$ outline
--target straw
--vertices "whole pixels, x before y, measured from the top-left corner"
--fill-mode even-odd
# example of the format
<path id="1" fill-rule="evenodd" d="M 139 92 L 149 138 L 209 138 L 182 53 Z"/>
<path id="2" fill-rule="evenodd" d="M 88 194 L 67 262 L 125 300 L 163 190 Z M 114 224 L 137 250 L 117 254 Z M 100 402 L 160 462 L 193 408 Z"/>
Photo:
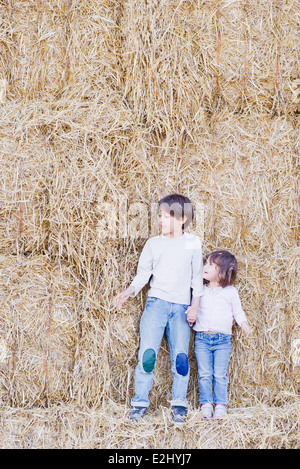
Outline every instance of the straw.
<path id="1" fill-rule="evenodd" d="M 0 5 L 0 256 L 0 395 L 3 406 L 1 439 L 3 447 L 154 447 L 295 448 L 299 445 L 299 173 L 299 5 L 296 1 L 278 2 L 141 0 L 109 1 L 46 0 L 37 2 L 14 0 Z M 117 314 L 112 305 L 113 296 L 129 284 L 136 272 L 138 258 L 147 238 L 158 233 L 156 213 L 159 198 L 174 191 L 188 195 L 195 205 L 196 219 L 190 230 L 202 237 L 204 254 L 215 248 L 230 249 L 239 260 L 238 288 L 243 306 L 254 332 L 247 340 L 234 325 L 233 346 L 229 369 L 229 420 L 224 426 L 208 428 L 199 418 L 197 369 L 191 340 L 190 353 L 189 418 L 184 430 L 170 431 L 171 370 L 168 346 L 165 337 L 156 364 L 149 414 L 138 433 L 126 417 L 133 390 L 139 342 L 139 321 L 146 301 L 147 287 Z"/>

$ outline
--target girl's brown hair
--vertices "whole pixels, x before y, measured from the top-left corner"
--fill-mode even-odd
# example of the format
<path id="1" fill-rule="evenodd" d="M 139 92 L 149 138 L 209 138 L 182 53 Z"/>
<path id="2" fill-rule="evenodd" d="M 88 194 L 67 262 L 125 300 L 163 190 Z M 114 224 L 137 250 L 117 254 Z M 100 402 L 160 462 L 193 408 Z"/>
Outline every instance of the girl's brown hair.
<path id="1" fill-rule="evenodd" d="M 232 285 L 236 279 L 237 273 L 237 261 L 234 255 L 228 251 L 224 250 L 216 250 L 211 252 L 206 256 L 206 260 L 217 265 L 219 269 L 219 283 L 223 288 L 227 286 Z"/>

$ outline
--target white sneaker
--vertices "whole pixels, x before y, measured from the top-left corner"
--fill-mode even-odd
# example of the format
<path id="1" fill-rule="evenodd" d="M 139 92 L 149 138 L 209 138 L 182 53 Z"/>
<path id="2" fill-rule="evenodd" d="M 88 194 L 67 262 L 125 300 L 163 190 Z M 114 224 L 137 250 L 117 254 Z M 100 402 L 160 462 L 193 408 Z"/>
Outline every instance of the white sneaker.
<path id="1" fill-rule="evenodd" d="M 226 414 L 226 406 L 221 404 L 218 404 L 215 406 L 214 419 L 219 419 L 221 420 L 225 418 Z"/>
<path id="2" fill-rule="evenodd" d="M 213 414 L 213 409 L 211 404 L 210 403 L 206 403 L 206 404 L 201 405 L 201 414 L 202 418 L 206 418 L 207 419 L 211 418 Z"/>

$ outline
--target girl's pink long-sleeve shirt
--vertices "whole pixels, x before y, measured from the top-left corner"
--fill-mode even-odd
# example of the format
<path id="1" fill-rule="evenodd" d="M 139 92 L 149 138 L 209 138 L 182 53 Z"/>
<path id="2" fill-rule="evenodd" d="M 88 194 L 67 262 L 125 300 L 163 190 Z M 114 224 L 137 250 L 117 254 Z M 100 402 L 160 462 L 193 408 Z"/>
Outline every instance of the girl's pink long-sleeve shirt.
<path id="1" fill-rule="evenodd" d="M 248 321 L 243 310 L 237 289 L 233 286 L 209 288 L 205 284 L 203 294 L 201 297 L 200 302 L 197 319 L 193 328 L 196 331 L 207 331 L 227 334 L 231 334 L 234 319 L 240 327 L 243 321 Z"/>

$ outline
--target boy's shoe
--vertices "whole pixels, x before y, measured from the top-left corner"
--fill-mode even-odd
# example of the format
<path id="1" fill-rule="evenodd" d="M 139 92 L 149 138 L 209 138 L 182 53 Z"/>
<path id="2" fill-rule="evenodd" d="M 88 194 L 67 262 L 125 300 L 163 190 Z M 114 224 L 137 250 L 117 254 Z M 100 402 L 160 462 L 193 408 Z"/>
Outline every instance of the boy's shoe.
<path id="1" fill-rule="evenodd" d="M 212 418 L 213 413 L 213 409 L 211 404 L 210 403 L 206 403 L 201 405 L 201 414 L 202 418 L 204 418 L 208 419 Z"/>
<path id="2" fill-rule="evenodd" d="M 226 406 L 222 404 L 217 404 L 215 407 L 214 417 L 212 418 L 217 419 L 223 420 L 225 418 L 226 414 Z"/>
<path id="3" fill-rule="evenodd" d="M 143 417 L 145 415 L 147 408 L 148 407 L 132 407 L 129 416 L 130 420 L 134 420 L 136 421 Z"/>
<path id="4" fill-rule="evenodd" d="M 187 409 L 186 407 L 182 406 L 174 406 L 172 407 L 173 415 L 173 421 L 176 423 L 182 423 L 186 421 Z"/>

